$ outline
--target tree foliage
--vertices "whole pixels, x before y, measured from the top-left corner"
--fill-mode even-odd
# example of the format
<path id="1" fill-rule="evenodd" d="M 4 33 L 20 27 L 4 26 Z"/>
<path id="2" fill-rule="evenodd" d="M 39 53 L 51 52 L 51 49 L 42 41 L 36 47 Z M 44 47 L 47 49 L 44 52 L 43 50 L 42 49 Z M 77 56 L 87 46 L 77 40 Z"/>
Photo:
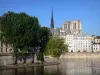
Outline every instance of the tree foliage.
<path id="1" fill-rule="evenodd" d="M 59 57 L 62 52 L 66 52 L 67 50 L 67 45 L 64 44 L 64 40 L 56 37 L 50 36 L 49 40 L 45 48 L 45 50 L 44 54 L 46 55 L 50 55 L 54 57 Z"/>
<path id="2" fill-rule="evenodd" d="M 14 51 L 13 51 L 15 55 L 16 58 L 15 61 L 16 59 L 15 64 L 17 64 L 17 59 L 18 55 L 19 51 L 18 53 L 19 49 L 22 50 L 25 46 L 26 48 L 25 44 L 26 40 L 25 34 L 27 31 L 28 19 L 29 21 L 30 16 L 29 16 L 25 13 L 21 12 L 23 13 L 19 13 L 10 12 L 3 14 L 1 17 L 0 24 L 0 28 L 1 32 L 0 39 L 2 42 L 7 43 L 11 45 Z"/>
<path id="3" fill-rule="evenodd" d="M 40 47 L 40 49 L 41 47 L 40 52 L 42 52 L 43 54 L 44 48 L 45 47 L 48 40 L 49 29 L 46 27 L 41 27 L 40 25 L 37 17 L 34 17 L 30 16 L 23 12 L 19 13 L 9 12 L 5 13 L 0 17 L 0 40 L 5 43 L 7 43 L 11 45 L 14 51 L 14 53 L 16 60 L 15 58 L 16 62 L 15 62 L 17 65 L 17 59 L 20 54 L 22 55 L 26 55 L 26 52 L 29 52 L 34 55 L 34 51 L 36 51 L 36 47 Z"/>
<path id="4" fill-rule="evenodd" d="M 40 30 L 40 48 L 41 46 L 40 52 L 44 52 L 44 49 L 49 39 L 49 32 L 50 32 L 48 28 L 46 27 L 41 27 Z"/>
<path id="5" fill-rule="evenodd" d="M 27 14 L 23 13 L 18 13 L 20 14 L 12 12 L 7 12 L 9 13 L 5 13 L 1 18 L 1 22 L 0 23 L 1 23 L 0 28 L 1 32 L 1 36 L 0 37 L 1 41 L 11 44 L 13 44 L 11 45 L 17 48 L 22 48 L 23 47 L 25 42 L 27 41 L 25 41 L 26 37 L 25 39 L 25 34 L 27 29 L 26 28 L 28 24 L 28 22 L 29 16 Z"/>

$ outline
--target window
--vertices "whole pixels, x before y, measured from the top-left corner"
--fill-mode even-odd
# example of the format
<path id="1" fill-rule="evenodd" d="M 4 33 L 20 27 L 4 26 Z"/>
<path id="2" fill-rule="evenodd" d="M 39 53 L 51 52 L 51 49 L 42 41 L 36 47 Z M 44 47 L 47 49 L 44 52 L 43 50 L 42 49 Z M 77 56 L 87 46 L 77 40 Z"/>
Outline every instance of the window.
<path id="1" fill-rule="evenodd" d="M 70 51 L 73 52 L 73 50 Z"/>
<path id="2" fill-rule="evenodd" d="M 6 48 L 6 53 L 7 51 L 7 46 Z"/>
<path id="3" fill-rule="evenodd" d="M 66 30 L 68 27 L 67 26 L 69 25 L 66 24 Z"/>
<path id="4" fill-rule="evenodd" d="M 6 53 L 7 51 L 7 45 L 8 47 L 7 43 L 5 44 L 6 48 Z"/>
<path id="5" fill-rule="evenodd" d="M 74 29 L 76 29 L 76 23 L 74 23 Z"/>
<path id="6" fill-rule="evenodd" d="M 78 22 L 78 29 L 80 29 L 80 24 Z"/>
<path id="7" fill-rule="evenodd" d="M 70 30 L 70 24 L 68 24 L 68 30 Z"/>

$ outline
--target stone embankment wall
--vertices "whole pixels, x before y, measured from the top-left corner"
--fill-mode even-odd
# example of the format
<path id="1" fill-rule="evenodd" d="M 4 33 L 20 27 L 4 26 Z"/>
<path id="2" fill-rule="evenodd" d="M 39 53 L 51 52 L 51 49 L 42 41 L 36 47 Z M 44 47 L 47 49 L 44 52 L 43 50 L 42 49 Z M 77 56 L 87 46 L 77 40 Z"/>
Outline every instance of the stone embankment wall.
<path id="1" fill-rule="evenodd" d="M 79 52 L 77 53 L 67 53 L 63 54 L 57 59 L 56 57 L 46 56 L 45 57 L 45 61 L 48 62 L 58 62 L 62 61 L 62 59 L 65 59 L 70 58 L 68 59 L 75 58 L 83 58 L 81 59 L 85 58 L 84 59 L 90 58 L 94 59 L 93 58 L 95 59 L 100 58 L 100 53 L 87 53 L 83 52 L 85 53 L 81 52 L 83 53 Z M 61 61 L 59 61 L 59 60 L 60 60 Z"/>
<path id="2" fill-rule="evenodd" d="M 14 64 L 14 60 L 13 56 L 0 56 L 0 66 L 13 65 Z M 32 62 L 32 58 L 28 59 L 26 61 L 27 65 L 28 64 Z M 18 60 L 18 64 L 23 64 L 24 60 Z"/>
<path id="3" fill-rule="evenodd" d="M 59 59 L 55 57 L 47 56 L 45 56 L 44 59 L 44 61 L 48 63 L 53 62 L 58 62 Z"/>
<path id="4" fill-rule="evenodd" d="M 83 52 L 85 53 L 81 52 L 83 53 L 79 52 L 77 53 L 66 53 L 61 55 L 60 58 L 100 58 L 100 53 L 87 53 Z"/>
<path id="5" fill-rule="evenodd" d="M 4 53 L 0 54 L 0 66 L 13 65 L 14 64 L 14 60 L 15 60 L 12 54 L 5 54 L 7 53 L 3 54 Z M 32 56 L 30 59 L 29 57 L 26 61 L 26 64 L 32 63 L 32 58 L 33 60 Z M 18 64 L 23 64 L 24 60 L 22 59 L 23 60 L 18 60 Z M 34 62 L 37 62 L 36 57 L 34 59 Z"/>
<path id="6" fill-rule="evenodd" d="M 0 56 L 0 66 L 11 65 L 13 64 L 13 57 L 11 56 Z"/>
<path id="7" fill-rule="evenodd" d="M 83 53 L 80 52 L 76 53 L 67 53 L 63 54 L 58 58 L 49 56 L 45 56 L 45 58 L 44 56 L 45 62 L 51 63 L 49 62 L 59 62 L 59 58 L 60 59 L 66 58 L 64 59 L 69 58 L 100 58 L 100 53 Z M 0 55 L 0 66 L 8 65 L 12 65 L 14 63 L 14 59 L 12 55 Z M 27 62 L 26 60 L 27 64 L 28 64 L 32 62 L 32 58 L 28 59 L 27 58 Z M 18 64 L 23 64 L 24 61 L 23 60 L 19 61 L 21 60 L 18 60 Z M 34 59 L 36 63 L 37 61 L 35 56 L 35 59 Z"/>

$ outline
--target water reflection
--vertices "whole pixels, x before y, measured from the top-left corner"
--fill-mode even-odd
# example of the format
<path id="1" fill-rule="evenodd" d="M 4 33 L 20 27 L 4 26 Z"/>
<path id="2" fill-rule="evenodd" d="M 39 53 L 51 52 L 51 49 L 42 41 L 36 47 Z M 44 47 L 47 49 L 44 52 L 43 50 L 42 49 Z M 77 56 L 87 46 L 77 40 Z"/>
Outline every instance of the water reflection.
<path id="1" fill-rule="evenodd" d="M 0 70 L 0 75 L 100 75 L 100 59 L 61 59 L 61 64 L 60 65 L 50 66 L 40 67 L 22 68 L 14 69 L 4 70 Z"/>
<path id="2" fill-rule="evenodd" d="M 99 66 L 100 65 L 100 60 L 99 59 L 67 59 L 67 60 L 66 59 L 65 60 L 62 60 L 64 63 L 61 63 L 60 66 L 62 66 L 60 67 L 61 69 L 60 70 L 61 70 L 61 72 L 63 73 L 63 75 L 100 75 L 100 66 Z M 66 65 L 65 64 L 66 64 Z M 64 67 L 65 66 L 65 67 Z M 62 67 L 62 68 L 61 67 Z"/>

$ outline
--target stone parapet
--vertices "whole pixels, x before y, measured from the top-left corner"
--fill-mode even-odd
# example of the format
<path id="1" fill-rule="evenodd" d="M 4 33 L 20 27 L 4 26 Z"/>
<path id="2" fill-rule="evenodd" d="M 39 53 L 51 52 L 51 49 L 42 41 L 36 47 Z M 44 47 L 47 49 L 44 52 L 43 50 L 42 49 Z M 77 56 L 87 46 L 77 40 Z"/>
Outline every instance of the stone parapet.
<path id="1" fill-rule="evenodd" d="M 59 57 L 62 58 L 100 58 L 100 53 L 90 53 L 82 52 L 78 52 L 76 53 L 69 53 L 63 54 Z"/>

